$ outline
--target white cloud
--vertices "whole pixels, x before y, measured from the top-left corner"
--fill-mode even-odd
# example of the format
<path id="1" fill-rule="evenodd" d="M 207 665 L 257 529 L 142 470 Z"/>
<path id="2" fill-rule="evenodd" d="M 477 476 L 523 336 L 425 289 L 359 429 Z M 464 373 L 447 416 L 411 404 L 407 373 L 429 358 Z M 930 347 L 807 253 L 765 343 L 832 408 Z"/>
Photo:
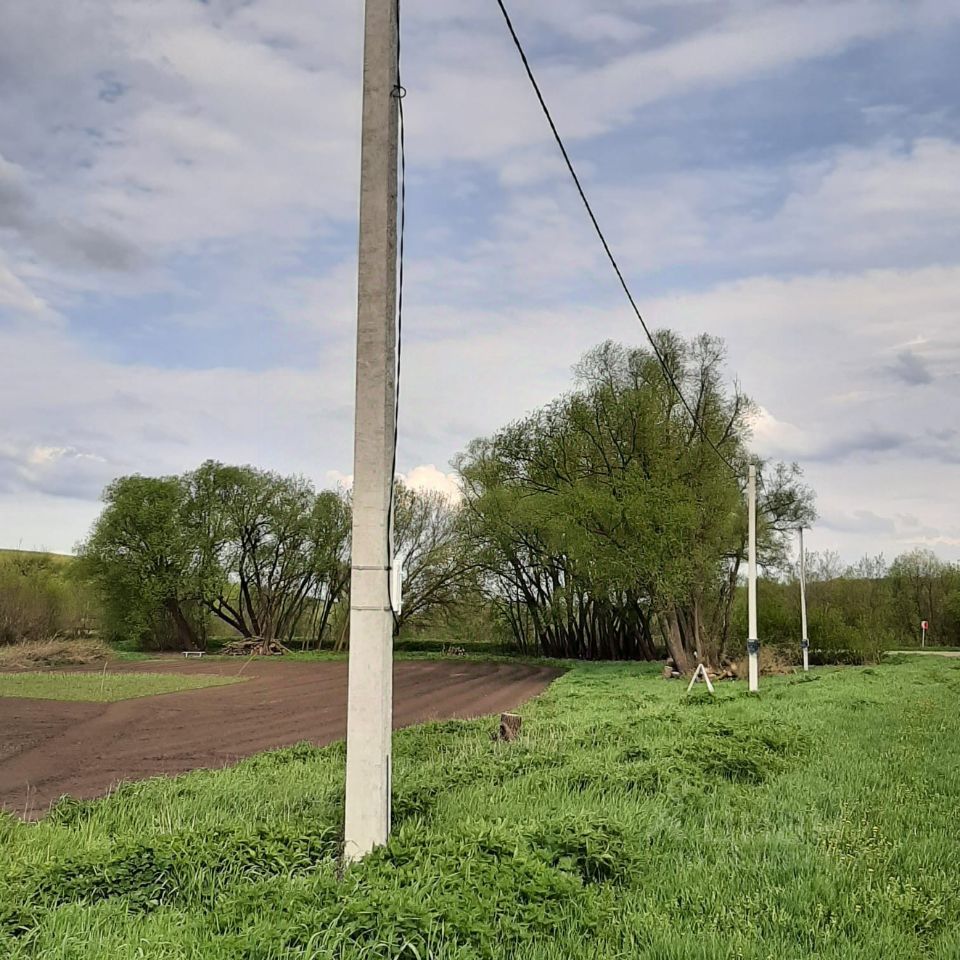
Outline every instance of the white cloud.
<path id="1" fill-rule="evenodd" d="M 461 499 L 462 494 L 457 475 L 451 472 L 444 472 L 437 468 L 435 464 L 426 464 L 415 467 L 401 476 L 404 482 L 411 490 L 439 492 L 455 502 Z"/>
<path id="2" fill-rule="evenodd" d="M 16 188 L 0 261 L 0 313 L 17 321 L 0 330 L 0 539 L 15 545 L 33 514 L 41 542 L 54 532 L 61 547 L 82 536 L 99 486 L 119 472 L 179 472 L 210 456 L 348 483 L 351 453 L 361 5 L 345 0 L 257 0 L 251 3 L 12 0 L 3 9 L 11 43 L 1 66 L 0 126 L 6 158 L 0 171 Z M 644 179 L 629 168 L 610 177 L 613 146 L 594 137 L 615 133 L 646 149 L 645 107 L 679 96 L 720 95 L 746 81 L 776 80 L 874 41 L 956 26 L 960 10 L 947 0 L 842 0 L 838 2 L 561 0 L 516 11 L 562 132 L 574 143 L 595 204 L 652 325 L 718 332 L 729 341 L 732 368 L 763 407 L 755 425 L 758 450 L 806 461 L 832 527 L 818 533 L 851 552 L 884 536 L 952 543 L 958 536 L 948 495 L 957 443 L 951 418 L 960 381 L 958 145 L 945 130 L 913 140 L 887 128 L 910 113 L 893 103 L 869 114 L 874 142 L 841 140 L 753 166 L 683 166 Z M 578 354 L 605 337 L 642 342 L 568 182 L 496 10 L 461 0 L 412 0 L 405 8 L 408 139 L 413 173 L 407 322 L 401 402 L 400 468 L 410 482 L 453 492 L 447 460 L 477 434 L 486 434 L 565 389 Z M 188 354 L 199 331 L 230 338 L 236 313 L 269 317 L 264 338 L 285 344 L 298 366 L 178 368 L 129 342 L 114 344 L 104 316 L 147 325 L 122 298 L 160 291 L 178 302 L 157 321 Z M 455 182 L 446 196 L 467 211 L 431 210 L 434 180 Z M 644 290 L 667 281 L 679 292 L 652 298 Z M 416 258 L 417 242 L 429 238 L 437 253 Z M 890 519 L 896 512 L 917 517 L 914 526 Z"/>

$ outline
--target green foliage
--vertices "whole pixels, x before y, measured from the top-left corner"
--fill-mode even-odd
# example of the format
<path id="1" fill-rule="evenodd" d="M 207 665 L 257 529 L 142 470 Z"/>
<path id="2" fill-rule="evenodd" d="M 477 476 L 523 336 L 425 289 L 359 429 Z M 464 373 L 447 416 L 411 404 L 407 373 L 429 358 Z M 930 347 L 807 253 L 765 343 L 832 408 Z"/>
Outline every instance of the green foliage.
<path id="1" fill-rule="evenodd" d="M 888 576 L 890 582 L 897 634 L 911 644 L 917 641 L 921 620 L 927 620 L 930 626 L 927 641 L 934 644 L 960 644 L 960 565 L 951 565 L 939 559 L 932 551 L 917 549 L 899 556 L 891 564 Z"/>
<path id="2" fill-rule="evenodd" d="M 710 440 L 705 440 L 652 352 L 606 343 L 587 354 L 577 368 L 577 389 L 488 438 L 474 441 L 458 463 L 466 495 L 467 541 L 475 548 L 488 592 L 508 620 L 521 648 L 554 656 L 600 659 L 654 658 L 666 646 L 681 668 L 690 665 L 695 651 L 702 659 L 716 661 L 728 637 L 729 608 L 747 543 L 742 484 L 747 473 L 750 401 L 723 382 L 723 343 L 705 335 L 687 342 L 668 332 L 658 333 L 659 351 Z M 790 526 L 812 519 L 812 494 L 800 484 L 798 468 L 774 464 L 762 493 L 761 542 L 768 560 L 778 559 Z M 734 465 L 736 476 L 713 448 Z"/>
<path id="3" fill-rule="evenodd" d="M 758 697 L 745 697 L 739 685 L 719 685 L 715 698 L 684 698 L 681 685 L 662 682 L 651 668 L 617 665 L 579 665 L 525 709 L 521 738 L 511 745 L 490 741 L 491 720 L 452 721 L 399 732 L 393 745 L 397 801 L 389 845 L 344 871 L 336 859 L 342 810 L 343 744 L 324 749 L 304 745 L 249 759 L 228 770 L 129 784 L 101 801 L 64 801 L 35 826 L 0 816 L 0 955 L 15 960 L 83 960 L 135 956 L 156 960 L 291 960 L 393 958 L 475 960 L 633 957 L 858 960 L 954 957 L 960 920 L 959 840 L 948 815 L 960 797 L 960 771 L 952 754 L 960 728 L 955 705 L 958 670 L 926 660 L 889 668 L 815 671 L 816 682 L 771 679 Z"/>
<path id="4" fill-rule="evenodd" d="M 460 509 L 445 495 L 436 491 L 412 489 L 400 481 L 395 484 L 393 521 L 395 550 L 402 563 L 402 609 L 398 621 L 398 631 L 446 621 L 457 616 L 463 617 L 469 607 L 471 587 L 474 583 L 475 566 L 471 551 L 465 547 L 462 536 Z"/>
<path id="5" fill-rule="evenodd" d="M 889 649 L 919 647 L 920 620 L 927 619 L 931 626 L 927 643 L 940 647 L 960 644 L 960 622 L 954 611 L 955 589 L 960 589 L 960 568 L 941 561 L 927 551 L 912 551 L 898 557 L 888 566 L 883 557 L 865 557 L 855 564 L 843 566 L 834 554 L 807 554 L 808 622 L 812 661 L 823 663 L 874 663 Z M 759 634 L 762 642 L 778 647 L 791 660 L 797 660 L 800 637 L 800 590 L 795 568 L 787 567 L 785 579 L 762 578 L 758 587 Z M 733 612 L 734 630 L 740 636 L 746 636 L 746 590 L 740 589 Z"/>
<path id="6" fill-rule="evenodd" d="M 110 485 L 104 495 L 106 506 L 81 550 L 81 570 L 97 583 L 104 599 L 108 634 L 115 640 L 130 638 L 145 646 L 186 648 L 205 647 L 208 619 L 212 614 L 243 636 L 292 640 L 298 630 L 306 632 L 305 642 L 319 643 L 326 631 L 332 610 L 347 589 L 349 574 L 347 555 L 350 527 L 349 504 L 342 495 L 328 491 L 317 494 L 307 481 L 249 467 L 226 466 L 211 461 L 180 477 L 122 477 Z"/>
<path id="7" fill-rule="evenodd" d="M 194 648 L 204 642 L 197 616 L 190 616 L 189 604 L 202 593 L 203 573 L 195 537 L 184 522 L 188 493 L 187 485 L 181 477 L 148 478 L 137 475 L 117 479 L 104 492 L 105 507 L 86 542 L 80 546 L 80 565 L 83 572 L 98 585 L 103 600 L 106 632 L 111 639 L 134 638 L 146 646 Z"/>
<path id="8" fill-rule="evenodd" d="M 47 640 L 59 636 L 87 634 L 96 624 L 94 598 L 88 585 L 82 580 L 70 558 L 24 551 L 0 551 L 0 645 L 18 642 Z"/>

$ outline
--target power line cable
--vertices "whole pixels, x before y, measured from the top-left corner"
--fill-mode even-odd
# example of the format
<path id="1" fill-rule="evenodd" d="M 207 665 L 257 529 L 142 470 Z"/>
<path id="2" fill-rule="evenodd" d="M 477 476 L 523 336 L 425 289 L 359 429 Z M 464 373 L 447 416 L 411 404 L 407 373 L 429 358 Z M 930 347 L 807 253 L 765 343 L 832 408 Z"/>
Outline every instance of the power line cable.
<path id="1" fill-rule="evenodd" d="M 522 43 L 503 0 L 496 0 L 531 84 L 584 206 L 611 265 L 664 374 L 702 436 L 720 459 L 736 477 L 741 473 L 722 452 L 709 435 L 677 383 L 645 321 L 593 210 L 561 136 L 539 86 Z"/>
<path id="2" fill-rule="evenodd" d="M 396 81 L 391 95 L 398 103 L 398 133 L 399 161 L 398 180 L 397 273 L 396 337 L 395 396 L 392 461 L 390 476 L 387 521 L 388 536 L 387 541 L 387 583 L 388 601 L 395 627 L 400 626 L 393 593 L 393 579 L 394 557 L 393 528 L 395 509 L 396 478 L 400 399 L 403 315 L 404 268 L 406 172 L 404 114 L 403 101 L 407 93 L 401 82 L 401 35 L 400 0 L 396 0 L 395 8 L 397 24 L 396 67 Z"/>

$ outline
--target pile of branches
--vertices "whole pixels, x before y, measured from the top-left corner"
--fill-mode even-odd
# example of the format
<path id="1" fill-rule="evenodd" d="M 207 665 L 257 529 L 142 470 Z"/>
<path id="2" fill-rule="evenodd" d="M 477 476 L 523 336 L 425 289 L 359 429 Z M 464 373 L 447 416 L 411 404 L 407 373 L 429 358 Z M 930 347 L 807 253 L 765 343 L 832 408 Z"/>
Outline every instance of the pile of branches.
<path id="1" fill-rule="evenodd" d="M 269 638 L 252 637 L 232 641 L 224 645 L 221 651 L 224 655 L 237 656 L 271 656 L 284 655 L 290 652 L 289 648 L 277 640 Z"/>

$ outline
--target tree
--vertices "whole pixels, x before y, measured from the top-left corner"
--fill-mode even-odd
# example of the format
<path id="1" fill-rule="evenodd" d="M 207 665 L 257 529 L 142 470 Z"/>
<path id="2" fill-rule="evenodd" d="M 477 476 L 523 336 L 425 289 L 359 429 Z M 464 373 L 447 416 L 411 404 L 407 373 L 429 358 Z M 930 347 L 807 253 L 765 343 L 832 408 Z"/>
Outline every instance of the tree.
<path id="1" fill-rule="evenodd" d="M 460 511 L 450 498 L 440 492 L 411 489 L 398 480 L 394 495 L 394 546 L 403 563 L 403 584 L 402 611 L 397 620 L 397 632 L 410 623 L 424 620 L 439 613 L 449 612 L 463 595 L 475 566 L 472 552 L 466 548 L 461 537 Z"/>
<path id="2" fill-rule="evenodd" d="M 210 611 L 246 638 L 292 640 L 309 610 L 316 643 L 320 641 L 332 608 L 344 591 L 349 576 L 345 558 L 349 533 L 349 508 L 337 494 L 327 492 L 318 497 L 308 481 L 246 466 L 236 467 L 209 461 L 188 476 L 189 495 L 188 522 L 200 547 L 206 592 L 204 602 Z"/>
<path id="3" fill-rule="evenodd" d="M 891 585 L 901 633 L 908 640 L 914 640 L 919 636 L 921 620 L 927 620 L 930 625 L 929 637 L 932 642 L 949 643 L 956 623 L 953 615 L 955 593 L 960 590 L 960 570 L 941 560 L 930 549 L 915 549 L 897 557 L 890 566 Z"/>
<path id="4" fill-rule="evenodd" d="M 746 545 L 746 527 L 741 476 L 746 474 L 749 403 L 736 386 L 727 389 L 722 380 L 723 348 L 719 341 L 705 336 L 686 342 L 669 333 L 659 333 L 656 342 L 671 376 L 667 377 L 653 353 L 606 343 L 587 354 L 578 366 L 574 391 L 487 439 L 475 440 L 457 462 L 464 483 L 467 535 L 485 572 L 487 590 L 510 624 L 519 646 L 557 656 L 652 658 L 664 643 L 682 668 L 691 666 L 695 654 L 710 661 L 720 655 L 729 627 L 729 611 Z M 786 524 L 809 516 L 809 493 L 799 485 L 797 468 L 773 467 L 765 497 L 770 519 L 763 526 L 768 554 L 778 555 Z M 683 392 L 686 404 L 678 398 L 674 384 Z M 717 453 L 735 466 L 736 476 Z"/>
<path id="5" fill-rule="evenodd" d="M 324 491 L 317 495 L 311 518 L 310 533 L 313 545 L 313 556 L 311 562 L 314 578 L 309 595 L 308 605 L 310 616 L 310 642 L 319 649 L 328 631 L 336 605 L 348 597 L 351 571 L 350 566 L 351 509 L 348 498 L 338 492 Z"/>
<path id="6" fill-rule="evenodd" d="M 332 611 L 348 587 L 350 512 L 348 500 L 330 490 L 317 494 L 307 481 L 249 467 L 232 467 L 211 461 L 180 477 L 147 478 L 136 476 L 121 478 L 107 488 L 105 508 L 81 552 L 83 570 L 95 580 L 105 600 L 109 627 L 114 635 L 148 640 L 154 645 L 191 649 L 205 644 L 205 623 L 211 613 L 245 637 L 289 641 L 301 632 L 305 643 L 319 645 L 327 629 Z"/>
<path id="7" fill-rule="evenodd" d="M 106 505 L 79 553 L 83 570 L 95 581 L 103 597 L 108 629 L 116 636 L 150 639 L 154 645 L 195 649 L 206 641 L 191 606 L 202 596 L 200 557 L 196 542 L 184 520 L 188 486 L 178 477 L 149 478 L 136 475 L 117 479 L 107 487 L 103 498 Z M 164 626 L 173 627 L 169 638 Z"/>

